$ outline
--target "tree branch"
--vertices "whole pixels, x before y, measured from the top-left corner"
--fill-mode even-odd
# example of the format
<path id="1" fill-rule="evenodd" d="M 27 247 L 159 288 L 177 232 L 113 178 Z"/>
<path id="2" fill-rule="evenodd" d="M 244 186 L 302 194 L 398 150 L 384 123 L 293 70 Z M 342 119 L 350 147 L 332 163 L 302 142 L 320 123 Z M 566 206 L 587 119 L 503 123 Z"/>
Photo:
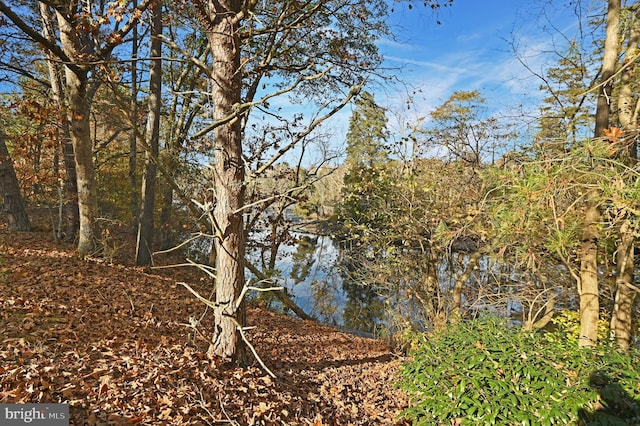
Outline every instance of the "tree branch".
<path id="1" fill-rule="evenodd" d="M 17 27 L 25 34 L 35 42 L 40 44 L 58 58 L 74 72 L 80 71 L 80 69 L 65 53 L 60 46 L 46 38 L 41 34 L 32 26 L 23 21 L 13 10 L 6 5 L 4 1 L 0 1 L 0 12 L 8 18 Z"/>

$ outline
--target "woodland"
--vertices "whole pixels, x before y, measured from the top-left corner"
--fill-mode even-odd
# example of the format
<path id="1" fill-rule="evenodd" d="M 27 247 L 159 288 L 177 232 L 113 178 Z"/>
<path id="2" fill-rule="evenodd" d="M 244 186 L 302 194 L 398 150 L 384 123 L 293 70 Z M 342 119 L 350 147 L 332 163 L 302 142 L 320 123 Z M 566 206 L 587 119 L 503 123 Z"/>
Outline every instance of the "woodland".
<path id="1" fill-rule="evenodd" d="M 513 55 L 536 79 L 542 100 L 535 110 L 493 115 L 481 90 L 457 91 L 424 118 L 389 109 L 380 89 L 399 82 L 397 70 L 386 68 L 376 43 L 396 37 L 386 18 L 397 11 L 437 15 L 453 0 L 281 0 L 162 1 L 156 0 L 0 0 L 0 121 L 0 188 L 3 198 L 0 237 L 0 403 L 67 403 L 73 424 L 299 424 L 304 425 L 443 424 L 640 424 L 640 390 L 636 250 L 640 227 L 640 188 L 637 139 L 640 108 L 640 4 L 633 1 L 539 2 L 572 10 L 580 31 L 570 38 L 548 22 L 560 42 L 543 71 L 531 67 L 512 40 Z M 323 324 L 286 286 L 280 263 L 294 247 L 303 252 L 315 235 L 328 237 L 339 256 L 328 268 L 340 276 L 345 303 L 341 331 Z M 351 112 L 347 135 L 331 133 L 331 120 L 343 111 Z M 314 289 L 317 298 L 330 296 L 331 290 Z M 310 267 L 298 258 L 297 275 Z"/>

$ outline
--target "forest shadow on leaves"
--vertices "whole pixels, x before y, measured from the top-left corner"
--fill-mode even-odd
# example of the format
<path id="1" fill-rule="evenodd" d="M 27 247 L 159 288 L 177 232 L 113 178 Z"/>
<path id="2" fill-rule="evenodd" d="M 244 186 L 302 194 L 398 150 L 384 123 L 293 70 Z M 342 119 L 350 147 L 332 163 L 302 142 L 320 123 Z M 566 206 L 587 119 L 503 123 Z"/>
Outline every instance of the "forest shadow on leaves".
<path id="1" fill-rule="evenodd" d="M 580 425 L 585 426 L 607 426 L 640 425 L 640 402 L 632 397 L 620 384 L 605 373 L 600 371 L 594 371 L 590 377 L 589 384 L 600 396 L 598 406 L 595 410 L 580 409 L 579 413 Z"/>

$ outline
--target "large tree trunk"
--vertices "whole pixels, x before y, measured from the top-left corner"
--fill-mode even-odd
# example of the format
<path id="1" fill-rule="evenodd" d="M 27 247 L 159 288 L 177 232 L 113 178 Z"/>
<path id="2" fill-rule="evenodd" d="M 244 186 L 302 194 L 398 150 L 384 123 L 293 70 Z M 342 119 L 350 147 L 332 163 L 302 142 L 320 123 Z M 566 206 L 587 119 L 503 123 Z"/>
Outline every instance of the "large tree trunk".
<path id="1" fill-rule="evenodd" d="M 81 257 L 99 252 L 99 243 L 100 233 L 96 222 L 98 209 L 93 158 L 93 151 L 90 132 L 89 120 L 90 108 L 87 98 L 87 81 L 86 74 L 78 75 L 67 68 L 65 73 L 67 82 L 68 98 L 68 113 L 71 126 L 71 133 L 77 177 L 79 224 L 78 242 L 77 249 Z"/>
<path id="2" fill-rule="evenodd" d="M 588 195 L 589 199 L 586 204 L 581 249 L 581 254 L 580 279 L 578 285 L 578 290 L 580 301 L 580 331 L 579 346 L 584 347 L 595 345 L 597 342 L 597 338 L 599 314 L 599 290 L 597 270 L 598 245 L 600 213 L 596 199 L 598 194 L 592 192 Z"/>
<path id="3" fill-rule="evenodd" d="M 599 234 L 598 227 L 601 217 L 598 202 L 599 195 L 597 189 L 589 190 L 585 207 L 585 216 L 581 249 L 581 263 L 579 289 L 580 303 L 580 339 L 578 344 L 582 347 L 591 346 L 597 343 L 597 334 L 599 314 L 599 292 L 597 271 L 598 243 Z M 597 104 L 595 119 L 595 138 L 604 137 L 604 130 L 609 127 L 610 107 L 609 102 L 611 98 L 613 84 L 612 80 L 616 67 L 619 44 L 618 39 L 619 20 L 621 4 L 620 0 L 608 0 L 607 24 L 604 48 L 604 54 L 600 89 Z"/>
<path id="4" fill-rule="evenodd" d="M 61 143 L 65 173 L 64 187 L 65 191 L 65 202 L 64 207 L 66 222 L 64 239 L 68 242 L 74 241 L 79 228 L 78 196 L 77 189 L 77 177 L 75 165 L 75 157 L 70 132 L 69 122 L 65 113 L 66 108 L 64 97 L 64 86 L 61 70 L 53 55 L 47 52 L 47 64 L 50 77 L 51 88 L 54 102 L 63 113 L 61 115 L 61 122 L 58 131 Z M 54 19 L 48 6 L 43 3 L 39 3 L 41 16 L 43 21 L 43 35 L 47 40 L 55 41 Z"/>
<path id="5" fill-rule="evenodd" d="M 245 244 L 242 209 L 244 205 L 244 170 L 240 121 L 237 117 L 220 124 L 214 131 L 214 141 L 213 184 L 216 202 L 214 207 L 216 264 L 214 321 L 215 329 L 208 355 L 237 363 L 244 363 L 245 351 L 238 329 L 245 323 L 245 306 L 239 299 L 244 283 L 244 258 Z M 236 113 L 235 109 L 241 102 L 240 40 L 237 17 L 241 9 L 241 0 L 222 0 L 214 2 L 201 1 L 196 4 L 205 27 L 213 58 L 211 99 L 213 103 L 213 120 L 218 122 Z"/>
<path id="6" fill-rule="evenodd" d="M 619 241 L 616 260 L 616 289 L 610 325 L 611 337 L 621 350 L 629 350 L 632 335 L 634 303 L 637 293 L 633 290 L 635 263 L 634 249 L 635 243 L 635 230 L 629 220 L 624 220 L 619 230 Z M 637 142 L 635 132 L 637 128 L 637 119 L 633 91 L 635 68 L 635 57 L 639 51 L 638 46 L 640 42 L 640 21 L 638 17 L 639 8 L 637 4 L 633 4 L 630 9 L 632 13 L 627 48 L 625 54 L 625 62 L 626 68 L 622 70 L 618 103 L 618 115 L 621 127 L 629 134 L 630 140 L 626 141 L 627 149 L 625 156 L 626 163 L 633 167 L 637 160 Z"/>
<path id="7" fill-rule="evenodd" d="M 100 231 L 96 220 L 98 211 L 93 156 L 93 150 L 89 124 L 91 102 L 88 92 L 88 71 L 78 67 L 75 72 L 68 66 L 64 66 L 67 86 L 68 113 L 76 167 L 80 229 L 79 230 L 77 251 L 83 256 L 96 253 L 99 249 Z M 69 58 L 80 58 L 84 53 L 76 30 L 58 11 L 57 15 L 62 47 Z"/>
<path id="8" fill-rule="evenodd" d="M 616 265 L 617 272 L 615 300 L 610 325 L 611 336 L 621 350 L 628 350 L 629 348 L 632 335 L 633 319 L 633 307 L 636 294 L 633 288 L 634 262 L 634 245 L 635 237 L 630 221 L 625 220 L 620 229 L 620 241 L 617 248 Z"/>
<path id="9" fill-rule="evenodd" d="M 149 265 L 152 261 L 152 251 L 154 227 L 155 186 L 157 170 L 155 162 L 158 158 L 159 148 L 160 118 L 162 78 L 162 63 L 161 59 L 162 49 L 162 7 L 158 5 L 152 9 L 151 48 L 151 62 L 149 74 L 150 81 L 149 83 L 150 93 L 148 107 L 149 107 L 147 123 L 146 142 L 147 151 L 142 186 L 142 210 L 139 221 L 136 251 L 136 265 Z"/>
<path id="10" fill-rule="evenodd" d="M 21 194 L 18 180 L 6 144 L 4 133 L 0 131 L 0 188 L 3 198 L 3 211 L 7 216 L 8 225 L 9 229 L 21 231 L 31 231 L 31 226 Z"/>

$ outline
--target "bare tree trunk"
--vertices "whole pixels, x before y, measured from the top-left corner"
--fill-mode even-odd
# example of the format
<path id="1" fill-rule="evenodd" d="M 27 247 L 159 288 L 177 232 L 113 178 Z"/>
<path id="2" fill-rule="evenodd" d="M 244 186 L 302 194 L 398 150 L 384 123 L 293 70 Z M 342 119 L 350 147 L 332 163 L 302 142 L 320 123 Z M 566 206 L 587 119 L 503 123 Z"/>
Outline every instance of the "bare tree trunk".
<path id="1" fill-rule="evenodd" d="M 7 216 L 8 225 L 9 229 L 20 231 L 31 231 L 31 225 L 25 209 L 24 202 L 21 194 L 18 180 L 6 145 L 5 134 L 0 131 L 0 188 L 3 198 L 3 211 Z"/>
<path id="2" fill-rule="evenodd" d="M 580 278 L 578 285 L 578 290 L 580 301 L 580 331 L 579 346 L 586 347 L 591 346 L 597 343 L 597 337 L 599 314 L 599 289 L 597 272 L 598 240 L 599 235 L 598 226 L 601 217 L 598 205 L 596 199 L 599 195 L 592 192 L 588 195 L 589 199 L 586 204 L 585 215 L 581 247 Z"/>
<path id="3" fill-rule="evenodd" d="M 610 331 L 611 337 L 622 351 L 629 350 L 632 334 L 634 305 L 636 294 L 633 288 L 634 280 L 635 258 L 634 252 L 635 242 L 635 233 L 630 221 L 625 219 L 619 229 L 620 240 L 617 248 L 616 269 L 616 289 L 610 325 Z M 618 104 L 618 112 L 620 124 L 631 137 L 627 144 L 626 161 L 632 166 L 637 162 L 637 137 L 634 132 L 637 128 L 637 119 L 634 109 L 633 91 L 635 64 L 635 57 L 639 51 L 638 46 L 640 42 L 640 22 L 638 18 L 639 5 L 635 4 L 631 6 L 632 13 L 627 48 L 625 54 L 625 62 L 626 68 L 622 70 Z"/>
<path id="4" fill-rule="evenodd" d="M 65 211 L 66 222 L 64 239 L 68 242 L 74 241 L 79 228 L 78 194 L 77 191 L 77 177 L 75 165 L 75 157 L 71 139 L 69 122 L 65 113 L 66 107 L 64 99 L 64 85 L 60 67 L 54 59 L 53 55 L 47 52 L 47 64 L 50 77 L 51 87 L 54 101 L 61 112 L 61 120 L 60 127 L 58 131 L 61 143 L 65 173 L 64 187 L 65 193 L 64 211 Z M 40 7 L 40 12 L 43 22 L 43 37 L 55 43 L 54 18 L 49 7 L 43 3 L 39 3 Z"/>
<path id="5" fill-rule="evenodd" d="M 598 202 L 599 194 L 597 189 L 592 189 L 587 195 L 581 250 L 581 263 L 579 288 L 580 304 L 580 335 L 579 346 L 584 347 L 591 346 L 597 343 L 597 334 L 599 315 L 599 291 L 597 271 L 598 245 L 599 234 L 598 227 L 601 217 Z M 611 98 L 613 84 L 612 80 L 614 75 L 619 45 L 618 40 L 619 19 L 621 4 L 620 0 L 608 0 L 607 22 L 601 83 L 596 109 L 594 134 L 596 138 L 603 137 L 605 129 L 609 127 L 610 107 L 609 102 Z"/>
<path id="6" fill-rule="evenodd" d="M 138 228 L 139 224 L 139 206 L 137 180 L 137 144 L 138 132 L 135 127 L 130 136 L 129 157 L 129 181 L 131 190 L 130 199 L 130 210 L 132 222 L 134 229 Z M 132 28 L 132 51 L 131 74 L 131 112 L 132 122 L 134 126 L 138 123 L 138 75 L 137 71 L 138 49 L 138 27 L 137 25 Z M 134 0 L 134 7 L 137 6 L 137 0 Z"/>
<path id="7" fill-rule="evenodd" d="M 71 127 L 71 136 L 75 158 L 77 182 L 80 229 L 77 250 L 81 256 L 98 252 L 100 232 L 96 219 L 98 210 L 92 145 L 89 121 L 91 102 L 88 91 L 88 70 L 78 67 L 75 71 L 65 64 L 65 72 L 67 87 L 68 116 Z M 57 12 L 57 19 L 60 30 L 60 37 L 62 48 L 70 59 L 83 56 L 83 49 L 76 30 L 64 16 Z"/>
<path id="8" fill-rule="evenodd" d="M 628 350 L 630 345 L 633 325 L 633 306 L 636 295 L 633 288 L 634 262 L 634 243 L 635 239 L 632 227 L 630 221 L 625 220 L 620 229 L 620 241 L 618 245 L 616 258 L 617 266 L 616 293 L 610 326 L 611 336 L 621 350 Z"/>
<path id="9" fill-rule="evenodd" d="M 214 313 L 215 329 L 208 355 L 236 363 L 244 363 L 245 349 L 237 329 L 245 323 L 245 305 L 238 300 L 244 284 L 244 265 L 245 239 L 243 230 L 244 182 L 245 174 L 242 156 L 241 124 L 238 116 L 214 128 L 214 143 L 213 184 L 216 202 L 214 208 L 216 261 L 215 296 L 216 306 Z M 197 1 L 196 5 L 206 30 L 213 57 L 211 98 L 213 103 L 213 122 L 220 122 L 237 113 L 234 109 L 241 101 L 240 43 L 238 18 L 242 3 L 238 0 L 222 0 L 217 2 Z"/>
<path id="10" fill-rule="evenodd" d="M 136 251 L 136 265 L 149 265 L 152 261 L 152 251 L 154 228 L 155 187 L 157 170 L 154 159 L 158 159 L 159 147 L 160 118 L 162 80 L 162 42 L 161 38 L 162 32 L 162 7 L 158 5 L 152 9 L 151 46 L 151 62 L 149 74 L 150 84 L 149 109 L 148 113 L 146 139 L 147 150 L 142 187 L 142 210 L 139 221 Z"/>
<path id="11" fill-rule="evenodd" d="M 71 131 L 77 176 L 78 201 L 80 229 L 77 249 L 81 257 L 99 251 L 99 243 L 100 233 L 96 222 L 98 209 L 93 158 L 93 152 L 90 133 L 89 119 L 90 109 L 86 99 L 87 89 L 86 75 L 79 75 L 67 69 L 66 73 L 69 103 L 69 113 L 71 125 Z"/>

